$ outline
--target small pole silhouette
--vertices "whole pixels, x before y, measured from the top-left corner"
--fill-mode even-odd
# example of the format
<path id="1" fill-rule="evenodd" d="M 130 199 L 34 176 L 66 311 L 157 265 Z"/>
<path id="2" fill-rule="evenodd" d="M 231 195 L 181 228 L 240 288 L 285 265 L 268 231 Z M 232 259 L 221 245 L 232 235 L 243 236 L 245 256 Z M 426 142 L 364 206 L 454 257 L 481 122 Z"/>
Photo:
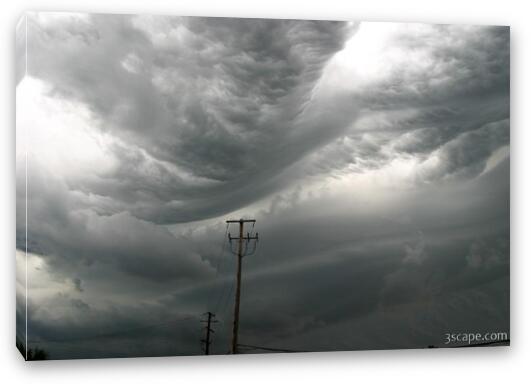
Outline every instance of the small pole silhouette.
<path id="1" fill-rule="evenodd" d="M 242 219 L 238 220 L 227 220 L 227 224 L 235 223 L 239 224 L 239 237 L 231 237 L 229 232 L 229 241 L 238 240 L 237 264 L 236 287 L 234 311 L 231 354 L 238 354 L 238 340 L 239 318 L 240 307 L 241 285 L 242 263 L 242 259 L 245 255 L 247 248 L 244 253 L 243 247 L 244 239 L 248 243 L 252 240 L 258 241 L 258 233 L 251 237 L 248 232 L 246 237 L 244 237 L 244 227 L 245 223 L 254 223 L 257 221 L 253 219 Z"/>
<path id="2" fill-rule="evenodd" d="M 212 324 L 217 322 L 217 320 L 213 320 L 213 318 L 216 315 L 210 312 L 208 312 L 204 314 L 207 315 L 207 320 L 203 320 L 200 322 L 206 322 L 207 324 L 205 327 L 206 334 L 205 339 L 200 340 L 204 343 L 205 347 L 204 349 L 205 355 L 209 355 L 210 353 L 210 344 L 212 343 L 210 338 L 210 334 L 215 332 L 212 328 L 211 330 Z"/>

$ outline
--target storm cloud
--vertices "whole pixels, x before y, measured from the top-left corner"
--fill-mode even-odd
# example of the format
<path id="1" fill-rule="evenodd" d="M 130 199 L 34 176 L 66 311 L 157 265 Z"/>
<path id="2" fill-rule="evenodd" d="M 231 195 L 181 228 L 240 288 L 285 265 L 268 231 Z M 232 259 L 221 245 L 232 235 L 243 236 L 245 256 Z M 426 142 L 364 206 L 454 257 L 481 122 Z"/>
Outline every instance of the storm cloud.
<path id="1" fill-rule="evenodd" d="M 17 259 L 21 263 L 28 251 L 28 341 L 49 350 L 54 358 L 200 354 L 200 314 L 210 310 L 221 320 L 213 347 L 215 354 L 228 352 L 235 260 L 225 240 L 227 218 L 254 217 L 260 238 L 256 254 L 245 258 L 240 339 L 246 344 L 302 350 L 416 348 L 443 344 L 445 332 L 509 332 L 509 28 L 504 27 L 286 20 L 52 13 L 29 13 L 19 29 L 17 43 L 20 74 L 17 89 Z M 18 268 L 17 324 L 24 324 L 24 271 Z M 27 25 L 27 59 L 23 52 Z"/>

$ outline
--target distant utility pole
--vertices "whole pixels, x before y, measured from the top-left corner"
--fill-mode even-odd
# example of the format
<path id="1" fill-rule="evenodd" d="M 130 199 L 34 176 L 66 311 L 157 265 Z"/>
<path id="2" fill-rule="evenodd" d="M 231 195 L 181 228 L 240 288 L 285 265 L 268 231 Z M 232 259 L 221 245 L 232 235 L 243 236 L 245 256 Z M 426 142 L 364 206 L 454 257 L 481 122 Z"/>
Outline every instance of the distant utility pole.
<path id="1" fill-rule="evenodd" d="M 213 323 L 219 322 L 216 320 L 211 319 L 216 315 L 210 312 L 208 312 L 204 314 L 207 315 L 207 320 L 203 320 L 200 322 L 207 323 L 205 327 L 206 334 L 205 339 L 201 340 L 205 345 L 204 351 L 206 356 L 210 354 L 210 346 L 211 342 L 210 338 L 210 334 L 215 332 L 211 328 Z"/>
<path id="2" fill-rule="evenodd" d="M 230 243 L 233 240 L 238 240 L 237 262 L 236 291 L 235 295 L 234 316 L 233 324 L 232 343 L 231 354 L 238 354 L 238 339 L 239 317 L 241 289 L 242 258 L 246 255 L 249 242 L 254 240 L 255 250 L 256 248 L 256 241 L 258 241 L 258 233 L 252 237 L 248 232 L 246 237 L 244 237 L 244 227 L 245 223 L 253 223 L 253 228 L 256 220 L 252 219 L 242 219 L 238 220 L 227 220 L 227 224 L 235 223 L 239 224 L 239 237 L 231 237 L 230 232 L 228 235 Z M 246 247 L 244 252 L 243 246 L 245 240 L 246 242 Z"/>

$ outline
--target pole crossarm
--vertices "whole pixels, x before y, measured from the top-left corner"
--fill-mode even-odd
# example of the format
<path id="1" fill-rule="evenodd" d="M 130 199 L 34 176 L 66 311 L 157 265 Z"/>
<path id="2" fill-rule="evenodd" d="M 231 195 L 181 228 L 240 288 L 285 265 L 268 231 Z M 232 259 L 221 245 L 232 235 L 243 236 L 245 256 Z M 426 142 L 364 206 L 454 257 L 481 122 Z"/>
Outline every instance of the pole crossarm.
<path id="1" fill-rule="evenodd" d="M 256 220 L 254 219 L 240 219 L 238 220 L 226 220 L 226 223 L 246 223 L 250 222 L 252 223 L 256 223 Z"/>

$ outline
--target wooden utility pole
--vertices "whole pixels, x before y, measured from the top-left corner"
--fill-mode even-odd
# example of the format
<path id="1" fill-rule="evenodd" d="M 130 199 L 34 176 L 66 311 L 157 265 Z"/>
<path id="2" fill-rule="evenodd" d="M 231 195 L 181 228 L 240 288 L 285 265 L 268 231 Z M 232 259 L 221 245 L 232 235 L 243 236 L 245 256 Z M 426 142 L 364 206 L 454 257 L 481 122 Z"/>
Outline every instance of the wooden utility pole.
<path id="1" fill-rule="evenodd" d="M 208 315 L 207 316 L 207 320 L 203 320 L 200 322 L 205 322 L 208 324 L 205 326 L 206 334 L 205 339 L 201 340 L 205 345 L 204 351 L 206 356 L 210 354 L 210 346 L 211 342 L 210 338 L 210 334 L 214 332 L 211 328 L 212 324 L 217 322 L 217 320 L 213 320 L 212 318 L 216 315 L 210 312 L 208 312 L 204 314 Z"/>
<path id="2" fill-rule="evenodd" d="M 227 223 L 239 223 L 239 237 L 231 237 L 229 232 L 229 241 L 238 240 L 237 264 L 236 287 L 234 311 L 231 354 L 238 354 L 238 339 L 239 317 L 240 306 L 241 286 L 242 258 L 245 256 L 243 248 L 244 239 L 247 243 L 253 240 L 258 241 L 258 233 L 251 237 L 248 232 L 246 237 L 243 236 L 245 223 L 254 223 L 257 221 L 253 219 L 242 219 L 238 220 L 226 220 Z"/>

